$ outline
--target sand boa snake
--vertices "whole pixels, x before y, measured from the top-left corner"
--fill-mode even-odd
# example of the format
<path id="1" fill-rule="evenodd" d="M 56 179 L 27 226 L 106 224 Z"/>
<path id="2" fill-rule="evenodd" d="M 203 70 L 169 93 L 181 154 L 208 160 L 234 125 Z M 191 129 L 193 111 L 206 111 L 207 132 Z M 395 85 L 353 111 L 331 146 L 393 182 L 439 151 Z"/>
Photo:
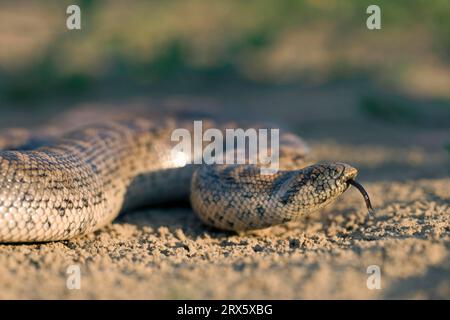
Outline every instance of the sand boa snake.
<path id="1" fill-rule="evenodd" d="M 284 133 L 280 135 L 281 170 L 272 175 L 261 175 L 258 167 L 254 165 L 194 165 L 180 166 L 171 154 L 170 132 L 179 127 L 190 127 L 190 123 L 171 119 L 156 121 L 141 119 L 129 119 L 118 121 L 111 121 L 78 129 L 55 140 L 35 147 L 10 147 L 0 151 L 0 242 L 29 242 L 61 240 L 88 233 L 109 223 L 121 212 L 140 206 L 160 202 L 189 198 L 194 211 L 206 224 L 225 230 L 239 230 L 256 229 L 295 220 L 302 216 L 318 210 L 333 201 L 352 184 L 360 188 L 354 180 L 358 170 L 344 163 L 329 163 L 306 166 L 308 151 L 302 140 L 291 133 Z M 209 126 L 220 127 L 215 122 L 209 121 Z"/>

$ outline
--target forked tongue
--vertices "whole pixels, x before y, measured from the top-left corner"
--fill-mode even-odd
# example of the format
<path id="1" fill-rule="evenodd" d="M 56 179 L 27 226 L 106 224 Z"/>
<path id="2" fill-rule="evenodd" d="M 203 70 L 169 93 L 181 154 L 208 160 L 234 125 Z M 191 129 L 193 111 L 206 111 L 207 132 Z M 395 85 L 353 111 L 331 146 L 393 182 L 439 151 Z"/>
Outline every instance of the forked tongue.
<path id="1" fill-rule="evenodd" d="M 361 184 L 352 179 L 351 179 L 346 182 L 358 189 L 363 196 L 367 207 L 369 216 L 372 216 L 373 218 L 373 214 L 374 210 L 373 210 L 369 196 L 367 192 Z"/>

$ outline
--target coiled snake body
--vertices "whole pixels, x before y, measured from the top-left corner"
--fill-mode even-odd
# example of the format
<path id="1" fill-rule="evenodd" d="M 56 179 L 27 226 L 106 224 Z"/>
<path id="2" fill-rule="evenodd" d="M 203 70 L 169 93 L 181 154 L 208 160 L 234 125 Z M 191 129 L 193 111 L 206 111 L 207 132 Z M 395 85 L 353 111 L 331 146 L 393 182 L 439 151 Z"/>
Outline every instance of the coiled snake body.
<path id="1" fill-rule="evenodd" d="M 175 119 L 160 121 L 129 119 L 88 126 L 63 136 L 55 141 L 31 149 L 16 148 L 0 151 L 0 242 L 32 242 L 61 240 L 88 233 L 109 223 L 122 211 L 153 203 L 176 200 L 190 197 L 193 209 L 205 223 L 221 229 L 237 231 L 262 228 L 294 220 L 323 207 L 334 200 L 352 184 L 361 187 L 353 181 L 358 171 L 347 164 L 337 163 L 318 164 L 306 167 L 307 148 L 301 139 L 290 133 L 280 134 L 280 171 L 271 175 L 262 175 L 257 165 L 181 165 L 172 152 L 171 132 L 176 128 L 185 127 L 192 130 L 192 123 Z M 219 127 L 216 123 L 209 121 L 209 125 Z"/>

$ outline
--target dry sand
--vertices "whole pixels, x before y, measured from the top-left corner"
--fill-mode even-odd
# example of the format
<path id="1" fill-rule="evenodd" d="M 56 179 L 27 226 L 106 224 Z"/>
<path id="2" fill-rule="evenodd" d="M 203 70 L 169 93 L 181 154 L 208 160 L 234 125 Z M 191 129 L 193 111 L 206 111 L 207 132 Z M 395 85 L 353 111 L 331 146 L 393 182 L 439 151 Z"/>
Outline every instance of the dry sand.
<path id="1" fill-rule="evenodd" d="M 218 298 L 230 299 L 353 298 L 450 298 L 450 200 L 449 155 L 442 145 L 449 136 L 449 127 L 436 119 L 438 126 L 425 124 L 417 126 L 390 124 L 365 119 L 358 111 L 357 97 L 354 88 L 333 87 L 310 91 L 290 90 L 271 92 L 240 92 L 239 98 L 231 99 L 228 93 L 210 98 L 217 105 L 226 107 L 240 103 L 250 112 L 257 106 L 266 116 L 287 122 L 310 142 L 318 159 L 347 161 L 360 169 L 360 179 L 372 197 L 376 213 L 373 219 L 366 219 L 366 211 L 361 195 L 353 189 L 348 191 L 334 204 L 305 220 L 248 234 L 225 233 L 205 227 L 187 207 L 151 208 L 126 215 L 107 228 L 77 239 L 55 243 L 24 245 L 0 245 L 0 298 L 53 298 L 60 299 L 97 298 L 141 299 Z M 68 290 L 66 286 L 66 270 L 71 265 L 79 265 L 81 272 L 81 290 Z M 381 271 L 381 289 L 369 290 L 367 286 L 367 267 L 378 265 Z M 277 118 L 276 111 L 292 110 Z M 275 112 L 270 107 L 275 101 L 279 107 Z"/>

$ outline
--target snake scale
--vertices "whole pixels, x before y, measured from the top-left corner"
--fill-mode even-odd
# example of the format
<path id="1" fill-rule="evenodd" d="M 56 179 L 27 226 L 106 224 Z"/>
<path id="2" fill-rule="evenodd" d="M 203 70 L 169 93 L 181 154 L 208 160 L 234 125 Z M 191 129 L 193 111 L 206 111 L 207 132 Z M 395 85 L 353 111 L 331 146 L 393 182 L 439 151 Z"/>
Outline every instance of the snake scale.
<path id="1" fill-rule="evenodd" d="M 263 228 L 295 220 L 305 215 L 318 210 L 333 201 L 353 184 L 362 192 L 370 209 L 370 201 L 364 189 L 354 179 L 358 171 L 349 165 L 341 163 L 327 163 L 308 165 L 308 149 L 300 138 L 289 132 L 280 134 L 280 171 L 270 175 L 262 175 L 258 166 L 253 164 L 223 165 L 181 165 L 173 156 L 172 150 L 171 133 L 175 128 L 185 127 L 192 131 L 192 123 L 172 118 L 161 120 L 131 118 L 90 125 L 77 129 L 49 142 L 25 146 L 9 146 L 0 151 L 0 242 L 37 242 L 62 240 L 89 233 L 113 221 L 120 213 L 140 206 L 189 198 L 193 209 L 204 223 L 220 229 L 239 231 Z M 208 120 L 209 127 L 227 127 Z"/>

